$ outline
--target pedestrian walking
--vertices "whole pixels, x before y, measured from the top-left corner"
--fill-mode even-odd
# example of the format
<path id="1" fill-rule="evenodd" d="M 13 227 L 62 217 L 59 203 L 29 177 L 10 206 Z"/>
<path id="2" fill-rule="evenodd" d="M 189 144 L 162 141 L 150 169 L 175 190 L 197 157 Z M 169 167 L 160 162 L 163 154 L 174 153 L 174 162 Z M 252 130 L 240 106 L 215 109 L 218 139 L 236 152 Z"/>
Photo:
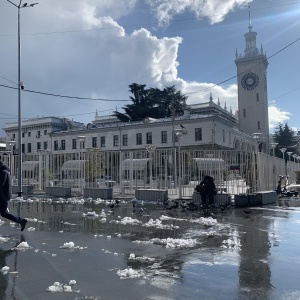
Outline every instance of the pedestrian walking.
<path id="1" fill-rule="evenodd" d="M 25 229 L 27 221 L 25 218 L 18 217 L 14 215 L 9 213 L 8 207 L 8 203 L 12 197 L 11 177 L 9 168 L 0 160 L 0 212 L 2 217 L 10 220 L 21 225 L 21 232 Z"/>

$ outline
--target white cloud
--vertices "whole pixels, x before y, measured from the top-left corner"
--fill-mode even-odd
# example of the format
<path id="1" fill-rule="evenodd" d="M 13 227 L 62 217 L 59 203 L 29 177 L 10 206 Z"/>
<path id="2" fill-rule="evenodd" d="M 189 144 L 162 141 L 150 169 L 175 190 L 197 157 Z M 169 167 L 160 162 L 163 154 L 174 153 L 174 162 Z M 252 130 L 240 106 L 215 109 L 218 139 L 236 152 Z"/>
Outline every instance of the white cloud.
<path id="1" fill-rule="evenodd" d="M 290 119 L 291 113 L 284 111 L 280 109 L 274 105 L 270 105 L 268 110 L 269 112 L 269 124 L 270 130 L 274 130 L 277 127 L 278 123 L 284 123 L 288 120 Z"/>
<path id="2" fill-rule="evenodd" d="M 209 0 L 211 1 L 203 0 L 171 0 L 173 1 L 165 0 L 147 0 L 148 3 L 152 8 L 155 13 L 160 25 L 167 24 L 172 20 L 174 16 L 184 13 L 185 11 L 189 11 L 196 15 L 196 17 L 201 18 L 203 17 L 208 18 L 211 24 L 218 23 L 222 21 L 228 13 L 239 7 L 243 7 L 248 4 L 254 0 Z"/>
<path id="3" fill-rule="evenodd" d="M 224 87 L 216 86 L 212 83 L 201 83 L 178 77 L 178 49 L 183 41 L 181 37 L 158 37 L 145 29 L 139 29 L 129 33 L 117 22 L 117 18 L 131 14 L 138 0 L 123 1 L 115 0 L 52 0 L 42 2 L 35 7 L 22 10 L 22 32 L 27 33 L 66 31 L 59 34 L 44 34 L 22 35 L 22 78 L 26 89 L 64 95 L 112 99 L 129 99 L 128 85 L 132 83 L 145 84 L 149 87 L 162 87 L 174 85 L 189 97 L 188 104 L 208 102 L 211 90 L 215 104 L 219 99 L 222 107 L 232 108 L 233 112 L 237 109 L 237 88 L 235 84 Z M 24 118 L 31 118 L 37 116 L 72 116 L 76 120 L 87 123 L 94 119 L 93 112 L 97 110 L 102 114 L 108 114 L 117 107 L 123 107 L 127 102 L 101 102 L 50 97 L 24 92 L 22 96 L 22 109 Z M 236 7 L 251 2 L 246 0 L 214 1 L 172 1 L 173 10 L 169 7 L 167 1 L 156 0 L 150 5 L 154 8 L 155 3 L 167 16 L 157 16 L 162 23 L 169 20 L 176 14 L 188 9 L 192 11 L 198 16 L 209 16 L 212 22 L 220 22 L 217 18 Z M 1 37 L 0 57 L 1 73 L 17 82 L 17 36 Z M 8 3 L 0 2 L 0 26 L 2 35 L 16 33 L 16 10 Z M 9 115 L 17 116 L 17 91 L 0 88 L 0 103 L 1 107 L 0 118 Z M 289 118 L 289 114 L 273 106 L 270 109 L 270 127 Z M 0 129 L 9 120 L 0 120 Z M 90 29 L 74 33 L 67 32 L 79 29 Z M 0 77 L 0 84 L 11 84 Z"/>

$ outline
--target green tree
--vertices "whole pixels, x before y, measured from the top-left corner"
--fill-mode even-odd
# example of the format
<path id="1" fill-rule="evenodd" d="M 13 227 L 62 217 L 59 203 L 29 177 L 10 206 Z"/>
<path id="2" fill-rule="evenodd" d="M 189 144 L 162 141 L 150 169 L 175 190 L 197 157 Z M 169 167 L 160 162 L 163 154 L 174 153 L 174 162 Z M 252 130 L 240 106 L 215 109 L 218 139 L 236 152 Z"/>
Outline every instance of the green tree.
<path id="1" fill-rule="evenodd" d="M 162 90 L 156 88 L 152 88 L 146 89 L 146 85 L 141 85 L 134 83 L 129 85 L 130 91 L 134 96 L 129 98 L 134 102 L 123 107 L 125 113 L 122 113 L 115 111 L 114 114 L 121 122 L 138 121 L 142 120 L 147 117 L 156 118 L 160 118 L 169 117 L 173 115 L 181 115 L 186 105 L 187 96 L 183 95 L 180 91 L 176 91 L 174 86 L 167 87 Z"/>
<path id="2" fill-rule="evenodd" d="M 282 123 L 278 123 L 278 126 L 277 126 L 273 135 L 274 141 L 279 144 L 276 146 L 275 151 L 275 156 L 282 158 L 282 152 L 278 149 L 285 148 L 286 148 L 285 157 L 287 160 L 288 156 L 286 153 L 290 151 L 291 152 L 295 153 L 297 152 L 298 140 L 295 134 L 294 130 L 292 130 L 286 122 L 284 126 Z"/>
<path id="3" fill-rule="evenodd" d="M 85 163 L 85 177 L 88 182 L 96 182 L 96 178 L 103 176 L 105 172 L 104 161 L 103 156 L 99 148 L 88 148 L 87 150 L 86 148 Z"/>

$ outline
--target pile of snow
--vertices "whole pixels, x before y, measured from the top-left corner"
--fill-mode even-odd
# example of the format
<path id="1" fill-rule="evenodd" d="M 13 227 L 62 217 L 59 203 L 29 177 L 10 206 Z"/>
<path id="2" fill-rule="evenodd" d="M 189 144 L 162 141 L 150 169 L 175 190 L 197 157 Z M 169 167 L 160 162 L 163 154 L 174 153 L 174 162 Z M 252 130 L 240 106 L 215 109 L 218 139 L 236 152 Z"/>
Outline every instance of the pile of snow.
<path id="1" fill-rule="evenodd" d="M 197 245 L 197 241 L 194 239 L 175 239 L 171 238 L 161 239 L 155 238 L 151 240 L 153 243 L 158 244 L 165 245 L 167 249 L 168 248 L 191 248 L 196 246 Z"/>
<path id="2" fill-rule="evenodd" d="M 0 242 L 2 242 L 3 243 L 8 241 L 9 239 L 9 237 L 0 237 Z"/>
<path id="3" fill-rule="evenodd" d="M 213 226 L 218 224 L 216 219 L 215 219 L 211 217 L 206 218 L 202 217 L 201 217 L 197 219 L 193 219 L 189 220 L 190 222 L 195 223 L 201 224 L 205 226 Z"/>
<path id="4" fill-rule="evenodd" d="M 19 244 L 17 244 L 19 245 L 15 248 L 21 250 L 27 249 L 30 249 L 31 248 L 26 241 L 24 241 Z"/>
<path id="5" fill-rule="evenodd" d="M 186 221 L 186 219 L 179 218 L 175 218 L 163 215 L 158 219 L 162 220 L 166 220 L 164 221 L 171 220 L 182 221 Z"/>
<path id="6" fill-rule="evenodd" d="M 203 232 L 202 235 L 209 237 L 221 236 L 221 234 L 216 231 L 209 231 L 207 232 Z"/>
<path id="7" fill-rule="evenodd" d="M 155 258 L 145 257 L 147 256 L 138 257 L 133 253 L 131 253 L 128 258 L 129 260 L 136 261 L 151 262 L 155 262 L 156 260 Z"/>
<path id="8" fill-rule="evenodd" d="M 174 226 L 173 224 L 169 225 L 163 225 L 160 219 L 153 220 L 152 217 L 149 221 L 144 224 L 143 225 L 143 226 L 148 227 L 155 227 L 161 229 L 177 229 L 180 227 L 178 226 Z"/>
<path id="9" fill-rule="evenodd" d="M 127 268 L 123 270 L 119 270 L 118 269 L 117 274 L 120 278 L 121 279 L 137 278 L 141 277 L 145 275 L 143 271 L 138 271 L 134 270 L 131 268 Z"/>
<path id="10" fill-rule="evenodd" d="M 60 246 L 60 249 L 77 249 L 81 250 L 83 249 L 87 249 L 87 247 L 75 246 L 74 242 L 67 242 L 62 245 L 64 246 Z"/>
<path id="11" fill-rule="evenodd" d="M 3 266 L 5 267 L 2 267 L 1 271 L 4 275 L 8 274 L 8 273 L 10 269 L 8 266 Z"/>
<path id="12" fill-rule="evenodd" d="M 80 291 L 73 290 L 72 287 L 72 286 L 76 284 L 76 281 L 74 280 L 70 280 L 69 284 L 62 284 L 58 282 L 54 282 L 54 284 L 46 289 L 48 292 L 55 293 L 60 293 L 65 292 L 70 293 L 74 292 L 75 293 L 79 293 Z"/>
<path id="13" fill-rule="evenodd" d="M 96 212 L 92 211 L 91 212 L 83 213 L 84 218 L 85 216 L 90 217 L 88 216 L 94 217 L 98 217 L 98 214 Z"/>
<path id="14" fill-rule="evenodd" d="M 103 208 L 101 212 L 99 215 L 100 217 L 105 218 L 106 216 L 106 214 Z"/>
<path id="15" fill-rule="evenodd" d="M 125 225 L 129 224 L 132 225 L 138 225 L 142 223 L 142 222 L 136 219 L 134 219 L 130 217 L 125 217 L 119 221 L 115 220 L 112 220 L 109 222 L 113 223 Z"/>

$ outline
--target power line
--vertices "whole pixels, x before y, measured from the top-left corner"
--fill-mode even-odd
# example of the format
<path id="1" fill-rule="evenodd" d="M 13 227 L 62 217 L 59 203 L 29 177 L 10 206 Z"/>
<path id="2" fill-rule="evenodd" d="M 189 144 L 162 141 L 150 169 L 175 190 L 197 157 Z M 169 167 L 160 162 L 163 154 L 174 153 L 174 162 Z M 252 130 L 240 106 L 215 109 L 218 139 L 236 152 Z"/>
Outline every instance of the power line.
<path id="1" fill-rule="evenodd" d="M 74 99 L 82 100 L 97 101 L 117 102 L 127 102 L 132 100 L 126 99 L 128 100 L 122 99 L 114 99 L 96 98 L 83 97 L 75 96 L 61 95 L 59 94 L 49 93 L 31 90 L 25 89 L 23 91 L 25 92 L 39 94 L 49 96 L 57 97 L 61 98 Z M 7 88 L 13 89 L 17 90 L 18 88 L 0 84 L 0 86 Z"/>
<path id="2" fill-rule="evenodd" d="M 120 27 L 118 26 L 112 26 L 108 27 L 97 28 L 87 29 L 68 30 L 64 31 L 47 32 L 29 33 L 23 33 L 22 36 L 46 35 L 74 33 L 87 32 L 106 30 L 117 29 Z M 141 23 L 125 25 L 119 25 L 125 28 L 137 27 L 146 26 L 144 27 L 149 26 L 157 25 L 160 23 L 158 22 L 150 22 L 148 23 Z M 243 13 L 247 10 L 245 9 L 246 10 L 241 10 L 237 12 L 228 12 L 225 14 L 216 14 L 201 16 L 200 19 L 202 19 L 205 17 L 209 18 L 214 17 L 222 17 L 222 16 L 238 14 Z M 265 9 L 268 9 L 276 7 L 292 5 L 300 3 L 300 0 L 295 2 L 275 5 L 263 7 L 258 9 L 252 9 L 253 12 Z M 197 20 L 200 18 L 198 17 L 190 17 L 188 18 L 176 19 L 171 21 L 170 23 L 182 22 L 186 21 Z M 9 37 L 16 36 L 16 34 L 0 34 L 0 37 Z"/>

